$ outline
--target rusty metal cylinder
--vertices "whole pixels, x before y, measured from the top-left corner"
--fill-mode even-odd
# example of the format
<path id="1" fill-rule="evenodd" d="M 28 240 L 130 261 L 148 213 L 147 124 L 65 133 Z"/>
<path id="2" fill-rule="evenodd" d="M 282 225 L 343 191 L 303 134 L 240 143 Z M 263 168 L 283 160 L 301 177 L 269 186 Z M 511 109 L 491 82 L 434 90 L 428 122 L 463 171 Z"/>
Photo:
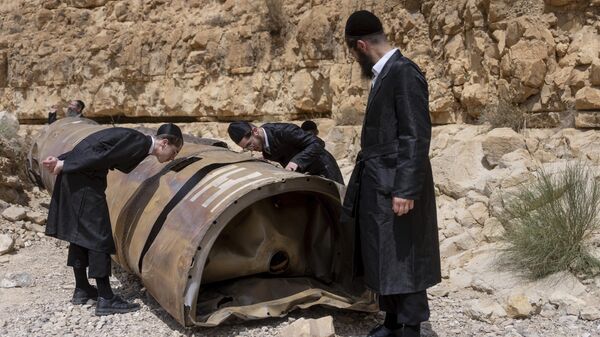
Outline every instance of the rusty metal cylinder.
<path id="1" fill-rule="evenodd" d="M 128 175 L 114 170 L 109 173 L 106 194 L 117 252 L 113 259 L 126 270 L 139 276 L 150 294 L 182 325 L 214 326 L 229 319 L 253 319 L 281 316 L 296 308 L 319 304 L 357 310 L 372 310 L 372 296 L 361 286 L 353 283 L 351 272 L 352 248 L 351 229 L 339 222 L 343 186 L 323 178 L 286 171 L 269 163 L 252 158 L 248 153 L 237 153 L 223 147 L 209 145 L 221 143 L 186 136 L 185 145 L 174 162 L 162 164 L 150 155 Z M 47 127 L 32 146 L 29 157 L 30 172 L 51 192 L 55 177 L 41 169 L 41 160 L 50 155 L 56 156 L 68 151 L 86 136 L 107 127 L 81 118 L 64 118 Z M 140 130 L 149 134 L 155 130 Z"/>

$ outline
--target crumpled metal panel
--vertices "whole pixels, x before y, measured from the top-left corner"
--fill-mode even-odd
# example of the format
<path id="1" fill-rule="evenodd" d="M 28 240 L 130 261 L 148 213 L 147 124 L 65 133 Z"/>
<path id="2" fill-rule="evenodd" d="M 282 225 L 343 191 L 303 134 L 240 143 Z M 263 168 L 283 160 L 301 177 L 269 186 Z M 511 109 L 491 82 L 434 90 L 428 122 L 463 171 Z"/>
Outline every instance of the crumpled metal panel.
<path id="1" fill-rule="evenodd" d="M 160 164 L 152 157 L 147 158 L 129 174 L 111 171 L 106 192 L 117 252 L 113 259 L 127 270 L 138 275 L 151 295 L 182 325 L 215 326 L 227 320 L 261 318 L 283 316 L 292 310 L 320 304 L 340 308 L 369 311 L 375 310 L 372 294 L 363 287 L 361 282 L 352 278 L 352 228 L 342 228 L 338 220 L 343 186 L 322 178 L 285 171 L 270 164 L 224 148 L 205 144 L 223 145 L 217 141 L 188 138 L 175 162 Z M 40 136 L 30 152 L 30 170 L 51 191 L 55 178 L 43 170 L 39 164 L 44 157 L 65 153 L 87 135 L 106 127 L 85 119 L 67 118 L 53 123 Z M 154 130 L 140 129 L 148 134 Z"/>

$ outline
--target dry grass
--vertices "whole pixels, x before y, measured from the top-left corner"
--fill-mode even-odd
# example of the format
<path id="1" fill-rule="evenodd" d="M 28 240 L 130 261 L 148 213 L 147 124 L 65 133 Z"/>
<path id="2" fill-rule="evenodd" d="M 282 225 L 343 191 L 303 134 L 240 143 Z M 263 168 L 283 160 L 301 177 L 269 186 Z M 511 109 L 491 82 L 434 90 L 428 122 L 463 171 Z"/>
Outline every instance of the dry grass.
<path id="1" fill-rule="evenodd" d="M 553 174 L 540 170 L 537 180 L 523 186 L 506 198 L 505 211 L 501 218 L 506 229 L 504 240 L 509 244 L 504 254 L 513 266 L 535 278 L 540 278 L 555 272 L 566 270 L 590 275 L 597 274 L 600 269 L 600 261 L 589 253 L 589 240 L 594 231 L 600 228 L 600 182 L 594 179 L 590 167 L 579 162 L 567 166 L 563 171 Z"/>

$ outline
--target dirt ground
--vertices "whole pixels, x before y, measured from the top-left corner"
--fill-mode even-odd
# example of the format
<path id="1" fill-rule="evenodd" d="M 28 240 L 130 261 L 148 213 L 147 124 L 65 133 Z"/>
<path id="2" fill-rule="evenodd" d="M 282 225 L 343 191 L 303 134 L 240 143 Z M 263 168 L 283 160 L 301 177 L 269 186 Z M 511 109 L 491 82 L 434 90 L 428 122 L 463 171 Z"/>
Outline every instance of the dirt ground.
<path id="1" fill-rule="evenodd" d="M 287 317 L 246 322 L 238 325 L 224 325 L 213 328 L 184 328 L 171 318 L 145 290 L 136 277 L 122 272 L 116 265 L 111 281 L 114 288 L 126 298 L 141 304 L 142 310 L 133 313 L 100 317 L 94 316 L 94 304 L 76 306 L 69 303 L 74 287 L 74 282 L 71 270 L 65 265 L 67 249 L 65 244 L 50 238 L 43 238 L 11 254 L 0 256 L 0 281 L 7 273 L 28 273 L 33 279 L 33 286 L 20 288 L 0 288 L 0 336 L 181 336 L 242 336 L 255 337 L 278 336 L 281 329 L 300 317 L 317 318 L 332 315 L 337 336 L 344 337 L 363 336 L 384 317 L 380 314 L 369 314 L 324 308 L 314 308 L 296 311 Z M 538 317 L 525 320 L 503 319 L 492 324 L 471 319 L 465 313 L 466 303 L 478 294 L 466 290 L 439 297 L 432 297 L 430 303 L 432 311 L 430 322 L 424 323 L 422 336 L 430 337 L 461 336 L 484 336 L 537 337 L 554 336 L 585 337 L 600 336 L 600 322 L 581 321 L 574 316 Z"/>

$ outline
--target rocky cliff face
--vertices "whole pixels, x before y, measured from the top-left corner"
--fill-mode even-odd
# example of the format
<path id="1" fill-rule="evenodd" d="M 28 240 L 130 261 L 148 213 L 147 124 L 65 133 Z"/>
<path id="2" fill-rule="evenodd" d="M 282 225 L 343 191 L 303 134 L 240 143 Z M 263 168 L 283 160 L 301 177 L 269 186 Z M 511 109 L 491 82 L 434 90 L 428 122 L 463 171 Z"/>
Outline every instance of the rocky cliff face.
<path id="1" fill-rule="evenodd" d="M 348 15 L 356 9 L 367 8 L 379 15 L 392 42 L 424 69 L 429 80 L 431 113 L 434 122 L 439 124 L 469 122 L 476 119 L 484 107 L 502 98 L 517 103 L 531 113 L 530 126 L 557 126 L 568 116 L 577 127 L 600 127 L 600 0 L 394 0 L 376 1 L 346 0 L 258 0 L 254 1 L 210 0 L 33 0 L 29 1 L 5 0 L 0 3 L 0 108 L 16 112 L 21 121 L 43 119 L 50 105 L 78 97 L 88 104 L 86 115 L 91 117 L 112 116 L 144 117 L 185 116 L 200 120 L 226 121 L 238 118 L 253 120 L 280 120 L 304 117 L 330 117 L 340 126 L 360 123 L 368 91 L 368 81 L 361 79 L 358 65 L 352 62 L 343 42 L 343 26 Z"/>

